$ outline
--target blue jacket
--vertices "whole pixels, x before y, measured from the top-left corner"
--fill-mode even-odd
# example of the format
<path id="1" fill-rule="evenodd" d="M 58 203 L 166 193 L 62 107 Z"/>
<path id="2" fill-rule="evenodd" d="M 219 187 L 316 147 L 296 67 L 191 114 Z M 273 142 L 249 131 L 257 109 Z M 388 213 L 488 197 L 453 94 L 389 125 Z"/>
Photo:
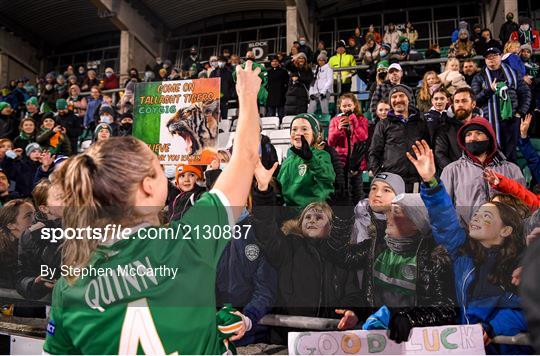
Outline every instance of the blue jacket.
<path id="1" fill-rule="evenodd" d="M 228 302 L 238 309 L 252 321 L 252 329 L 244 335 L 242 339 L 235 343 L 236 347 L 264 341 L 268 334 L 269 328 L 257 324 L 262 317 L 270 312 L 274 304 L 277 287 L 277 272 L 265 259 L 261 249 L 256 243 L 254 229 L 250 228 L 246 236 L 247 227 L 252 225 L 250 218 L 247 218 L 235 225 L 242 227 L 242 236 L 238 239 L 232 239 L 223 252 L 217 268 L 216 285 L 217 302 L 218 306 Z"/>
<path id="2" fill-rule="evenodd" d="M 520 137 L 518 143 L 519 148 L 522 154 L 526 160 L 529 168 L 533 177 L 536 182 L 540 184 L 540 157 L 531 143 L 529 138 L 524 139 Z"/>
<path id="3" fill-rule="evenodd" d="M 460 308 L 461 323 L 466 324 L 481 323 L 488 332 L 492 330 L 492 336 L 501 335 L 512 336 L 528 330 L 526 320 L 521 308 L 521 298 L 513 293 L 505 292 L 501 295 L 496 297 L 490 297 L 479 300 L 469 300 L 469 292 L 474 284 L 475 273 L 476 268 L 471 256 L 460 253 L 459 249 L 467 241 L 467 235 L 465 231 L 460 225 L 457 214 L 453 206 L 452 201 L 445 189 L 443 184 L 439 183 L 437 187 L 431 188 L 421 185 L 421 196 L 426 206 L 429 215 L 433 236 L 437 244 L 444 245 L 453 262 L 456 294 L 456 299 Z M 531 352 L 530 347 L 524 347 L 513 345 L 494 345 L 490 347 L 498 347 L 500 350 L 490 350 L 509 354 Z"/>

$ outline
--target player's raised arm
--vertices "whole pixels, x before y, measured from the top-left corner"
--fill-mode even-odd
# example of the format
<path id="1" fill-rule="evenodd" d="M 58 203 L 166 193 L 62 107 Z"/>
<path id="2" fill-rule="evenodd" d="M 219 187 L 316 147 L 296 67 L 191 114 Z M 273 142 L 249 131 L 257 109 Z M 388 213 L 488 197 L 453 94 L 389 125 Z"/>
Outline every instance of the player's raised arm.
<path id="1" fill-rule="evenodd" d="M 227 167 L 220 176 L 214 186 L 214 188 L 222 192 L 227 198 L 233 210 L 235 220 L 239 217 L 247 199 L 251 186 L 255 167 L 259 159 L 258 155 L 258 151 L 260 143 L 260 134 L 259 117 L 257 101 L 257 96 L 261 84 L 261 80 L 259 76 L 260 68 L 252 69 L 252 62 L 248 61 L 243 69 L 240 65 L 236 67 L 237 81 L 236 88 L 239 100 L 239 114 L 237 128 L 233 148 L 233 153 L 230 161 Z"/>

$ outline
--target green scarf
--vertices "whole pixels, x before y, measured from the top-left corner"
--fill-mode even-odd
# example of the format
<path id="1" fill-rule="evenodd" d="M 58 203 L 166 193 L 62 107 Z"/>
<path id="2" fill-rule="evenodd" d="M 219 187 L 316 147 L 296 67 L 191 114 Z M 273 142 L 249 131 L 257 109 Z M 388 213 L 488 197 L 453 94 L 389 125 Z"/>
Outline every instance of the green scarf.
<path id="1" fill-rule="evenodd" d="M 32 136 L 29 135 L 22 131 L 20 131 L 19 137 L 24 140 L 27 140 L 32 142 L 34 141 Z"/>
<path id="2" fill-rule="evenodd" d="M 510 98 L 507 92 L 508 88 L 506 83 L 502 82 L 498 82 L 496 85 L 496 94 L 499 99 L 499 107 L 501 116 L 501 120 L 508 120 L 513 117 L 512 112 L 512 103 Z"/>

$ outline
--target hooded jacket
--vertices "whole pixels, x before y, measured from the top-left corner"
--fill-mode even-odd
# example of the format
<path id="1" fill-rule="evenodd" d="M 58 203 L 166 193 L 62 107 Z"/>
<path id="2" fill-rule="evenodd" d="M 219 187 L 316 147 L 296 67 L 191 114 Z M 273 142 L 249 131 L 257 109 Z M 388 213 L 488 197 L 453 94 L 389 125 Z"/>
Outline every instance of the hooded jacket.
<path id="1" fill-rule="evenodd" d="M 296 206 L 302 208 L 312 202 L 318 202 L 325 201 L 334 191 L 334 181 L 336 176 L 332 164 L 330 156 L 326 151 L 310 147 L 313 156 L 308 162 L 296 154 L 289 148 L 287 157 L 283 162 L 278 176 L 278 180 L 281 185 L 283 198 L 286 204 L 290 206 Z"/>
<path id="2" fill-rule="evenodd" d="M 433 188 L 428 188 L 422 183 L 421 190 L 421 195 L 429 214 L 433 235 L 435 242 L 445 247 L 453 263 L 454 279 L 457 302 L 460 309 L 460 324 L 472 324 L 481 323 L 490 337 L 500 335 L 513 336 L 519 333 L 528 331 L 527 324 L 521 306 L 521 298 L 515 294 L 502 288 L 499 295 L 482 298 L 481 300 L 473 300 L 470 293 L 475 284 L 475 272 L 478 268 L 470 255 L 461 252 L 460 248 L 466 243 L 467 238 L 465 230 L 461 227 L 455 210 L 452 206 L 452 202 L 442 183 Z M 495 351 L 499 354 L 531 353 L 531 346 L 507 345 L 489 345 L 491 352 Z"/>
<path id="3" fill-rule="evenodd" d="M 525 184 L 525 179 L 519 167 L 513 163 L 507 161 L 506 158 L 497 148 L 494 130 L 486 119 L 477 117 L 472 119 L 460 128 L 457 135 L 458 145 L 464 152 L 459 160 L 451 163 L 444 168 L 441 175 L 441 180 L 444 184 L 465 226 L 469 222 L 475 210 L 480 206 L 489 200 L 495 191 L 489 185 L 483 178 L 483 171 L 486 167 L 494 170 L 494 171 L 517 181 L 521 184 Z M 492 143 L 490 152 L 483 164 L 465 148 L 464 130 L 469 126 L 474 124 L 483 126 L 489 134 Z"/>
<path id="4" fill-rule="evenodd" d="M 382 120 L 377 123 L 369 151 L 369 160 L 368 167 L 374 174 L 379 171 L 383 170 L 400 175 L 406 183 L 413 183 L 421 180 L 414 166 L 407 159 L 405 153 L 410 151 L 412 145 L 418 140 L 424 139 L 429 142 L 429 134 L 427 126 L 420 113 L 411 107 L 409 107 L 409 117 L 407 123 L 402 122 L 395 114 L 393 110 L 390 111 L 386 120 Z"/>
<path id="5" fill-rule="evenodd" d="M 394 309 L 394 311 L 406 317 L 413 327 L 420 327 L 453 324 L 457 316 L 454 306 L 454 291 L 451 279 L 451 264 L 448 256 L 444 249 L 436 246 L 431 236 L 420 236 L 420 242 L 417 248 L 416 257 L 416 293 L 414 305 Z M 343 241 L 347 234 L 329 239 L 325 241 L 325 253 L 327 258 L 346 269 L 363 269 L 363 274 L 361 290 L 365 293 L 365 304 L 361 305 L 368 314 L 370 309 L 382 307 L 376 304 L 376 295 L 380 294 L 383 288 L 376 286 L 374 281 L 373 268 L 376 259 L 388 248 L 384 239 L 384 234 L 377 233 L 377 227 L 373 224 L 368 227 L 369 238 L 357 244 L 348 244 Z"/>
<path id="6" fill-rule="evenodd" d="M 279 294 L 277 306 L 289 315 L 340 318 L 334 311 L 336 307 L 350 309 L 362 302 L 362 294 L 358 287 L 357 281 L 354 271 L 348 271 L 325 259 L 322 253 L 323 239 L 314 239 L 302 236 L 300 232 L 293 228 L 286 232 L 279 229 L 275 218 L 276 210 L 276 201 L 274 193 L 271 188 L 265 192 L 261 192 L 255 189 L 253 193 L 253 221 L 256 239 L 268 262 L 278 270 L 278 288 Z M 340 235 L 343 231 L 339 228 L 340 224 L 334 224 L 330 234 Z"/>

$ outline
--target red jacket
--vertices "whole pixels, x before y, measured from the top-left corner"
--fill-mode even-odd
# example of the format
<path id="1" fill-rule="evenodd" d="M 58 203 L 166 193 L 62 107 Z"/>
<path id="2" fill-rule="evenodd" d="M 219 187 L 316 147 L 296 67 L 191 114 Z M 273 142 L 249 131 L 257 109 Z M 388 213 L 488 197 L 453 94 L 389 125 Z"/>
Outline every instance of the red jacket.
<path id="1" fill-rule="evenodd" d="M 330 122 L 329 129 L 328 144 L 335 148 L 340 157 L 341 162 L 345 165 L 347 158 L 348 145 L 347 138 L 347 131 L 343 129 L 338 129 L 339 125 L 340 116 L 333 117 Z M 361 114 L 358 118 L 354 113 L 350 117 L 350 134 L 351 150 L 355 143 L 366 141 L 368 138 L 368 120 Z M 367 166 L 365 158 L 360 165 L 360 170 L 365 170 Z M 356 170 L 357 167 L 350 167 L 350 170 Z"/>
<path id="2" fill-rule="evenodd" d="M 533 211 L 534 211 L 540 207 L 540 196 L 533 193 L 517 182 L 500 174 L 495 173 L 500 181 L 498 185 L 492 185 L 493 188 L 503 193 L 509 194 L 514 196 L 521 200 L 525 204 Z"/>
<path id="3" fill-rule="evenodd" d="M 533 37 L 533 42 L 531 43 L 531 47 L 534 49 L 540 49 L 540 34 L 538 30 L 532 29 L 531 28 L 531 32 Z M 513 41 L 518 41 L 519 43 L 519 33 L 516 31 L 511 33 L 510 40 Z"/>

